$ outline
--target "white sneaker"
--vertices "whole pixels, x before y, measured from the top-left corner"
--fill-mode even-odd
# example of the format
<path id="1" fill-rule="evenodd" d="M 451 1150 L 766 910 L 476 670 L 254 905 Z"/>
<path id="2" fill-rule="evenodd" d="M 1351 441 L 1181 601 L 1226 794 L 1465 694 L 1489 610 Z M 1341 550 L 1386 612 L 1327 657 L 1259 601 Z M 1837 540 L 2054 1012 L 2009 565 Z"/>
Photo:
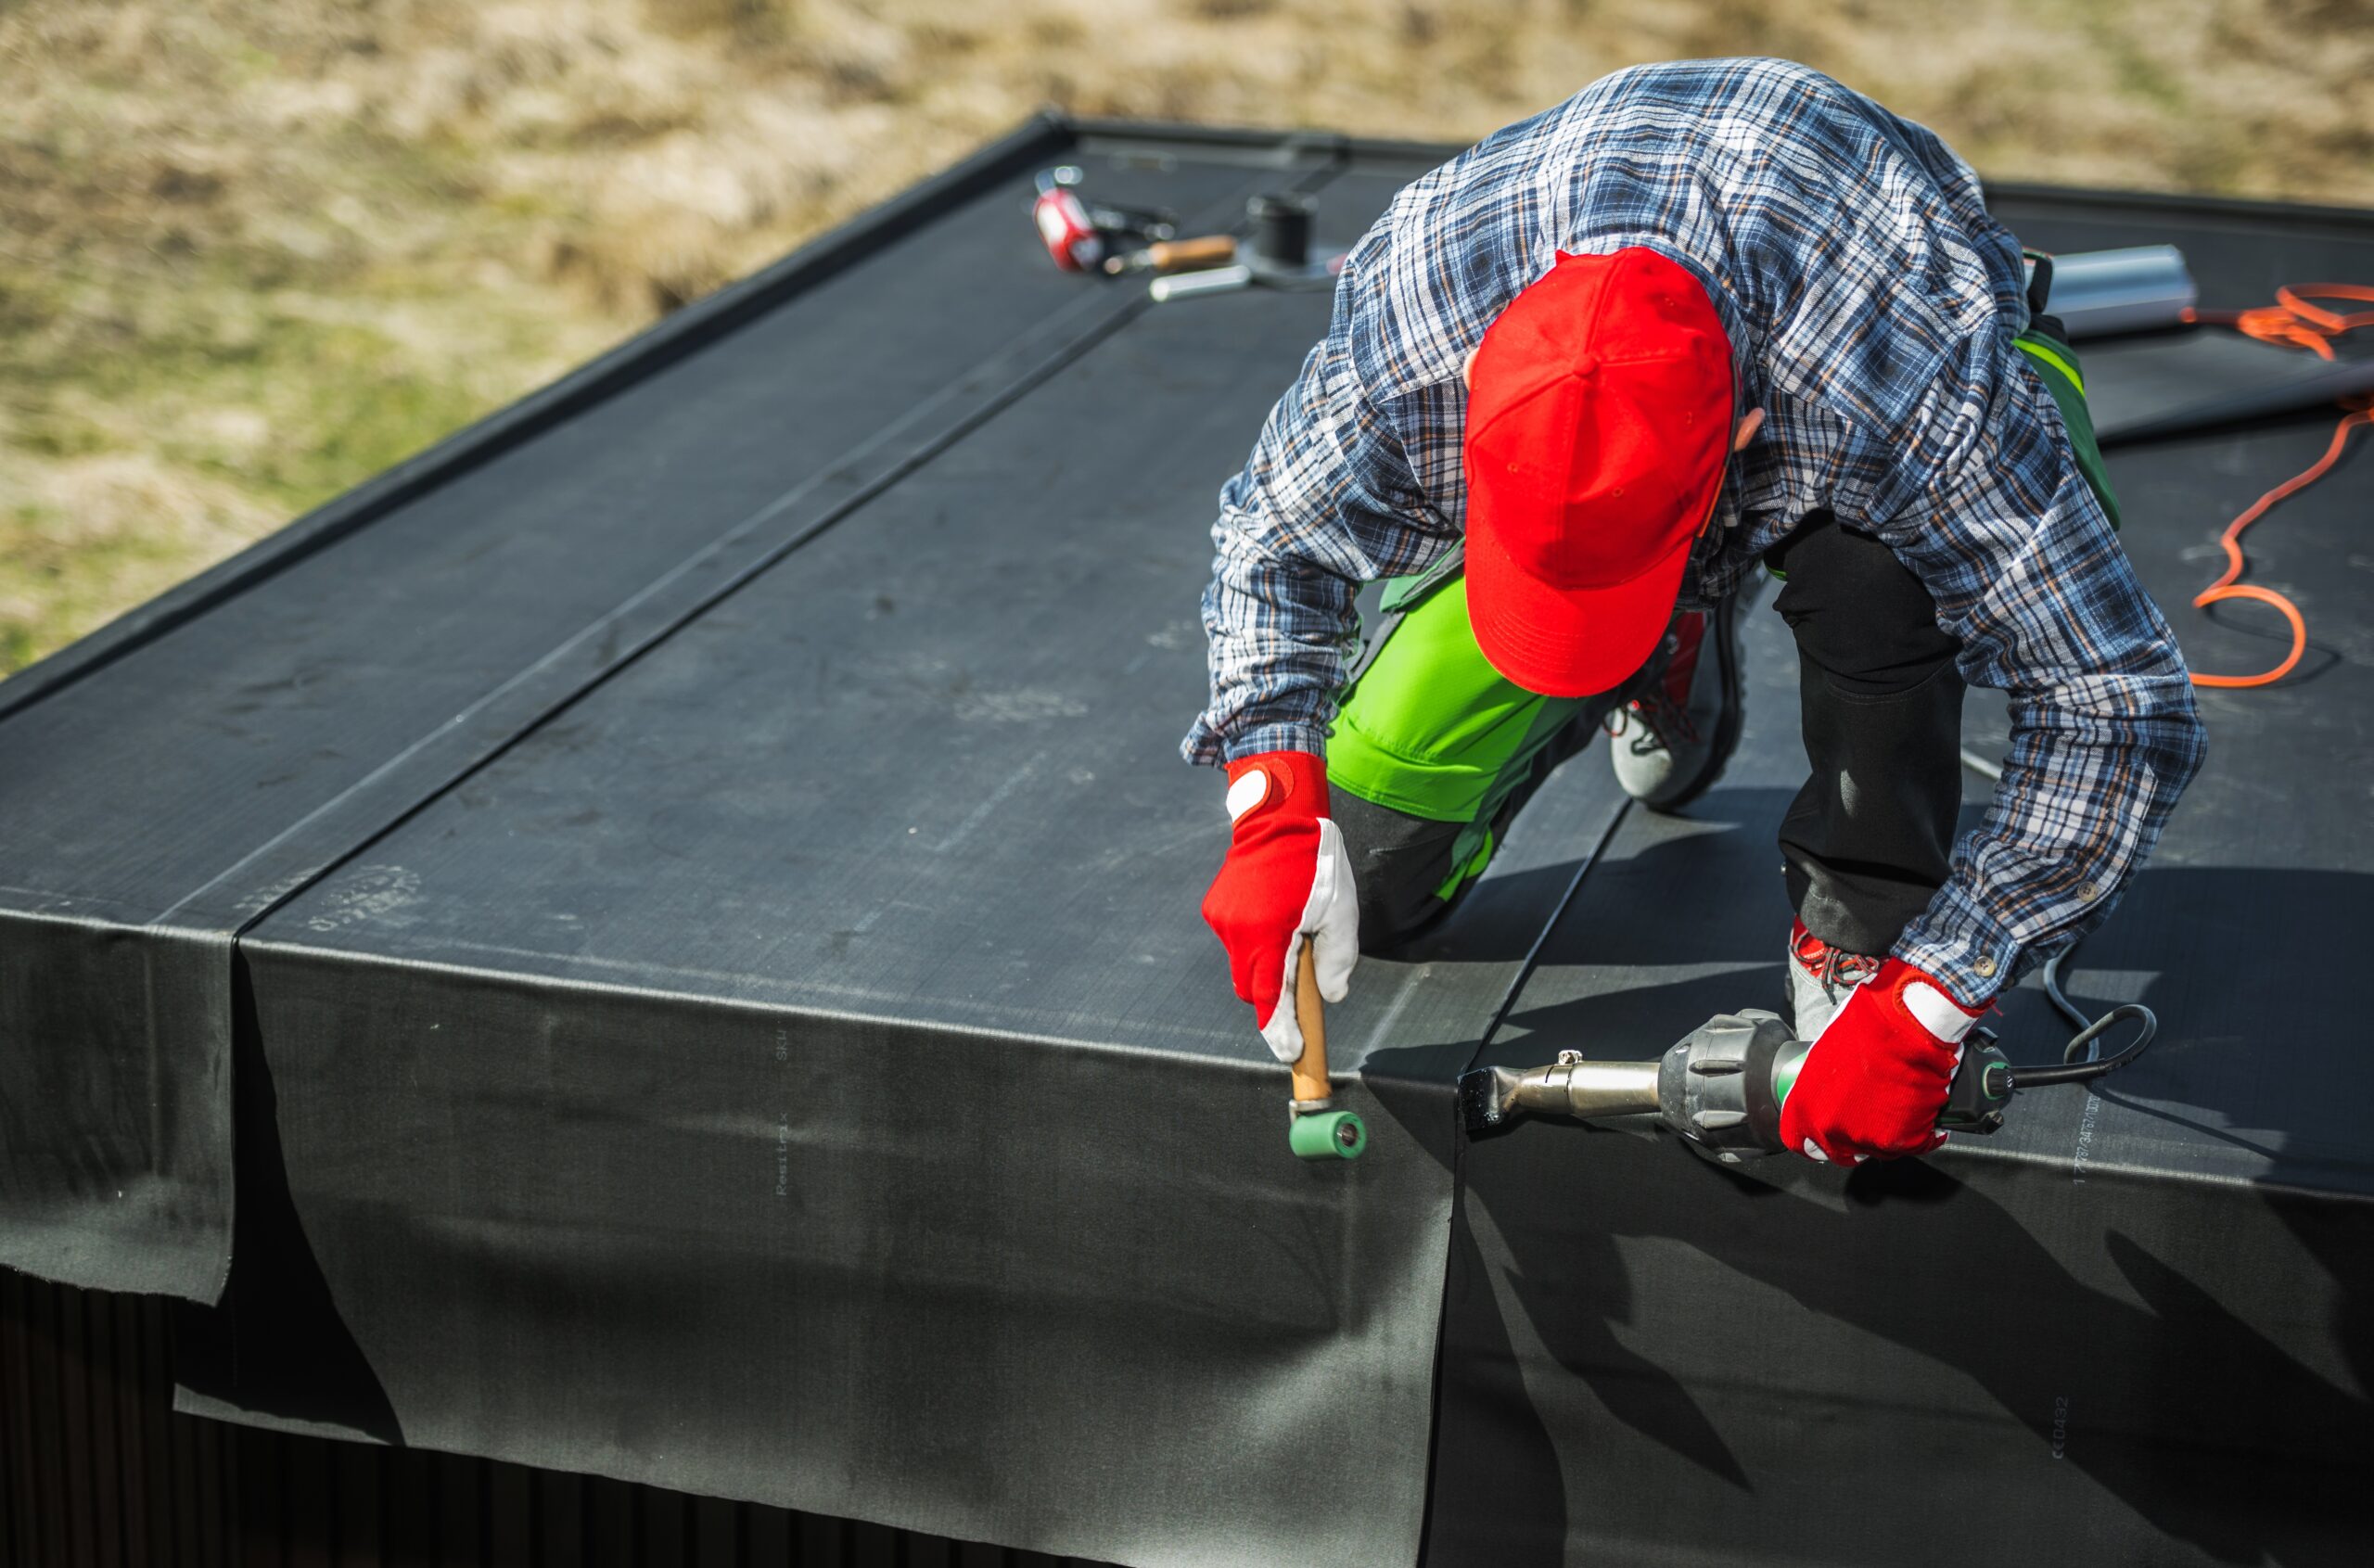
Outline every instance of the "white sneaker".
<path id="1" fill-rule="evenodd" d="M 1857 987 L 1870 979 L 1884 962 L 1882 958 L 1847 952 L 1832 947 L 1811 933 L 1800 919 L 1792 925 L 1787 966 L 1787 997 L 1793 1031 L 1797 1039 L 1809 1044 L 1820 1039 L 1849 993 Z"/>
<path id="2" fill-rule="evenodd" d="M 1612 765 L 1620 785 L 1634 798 L 1655 811 L 1672 811 L 1700 796 L 1717 780 L 1740 740 L 1742 714 L 1739 618 L 1742 604 L 1753 593 L 1752 585 L 1709 612 L 1677 613 L 1661 644 L 1636 684 L 1637 696 L 1614 711 L 1607 723 Z"/>

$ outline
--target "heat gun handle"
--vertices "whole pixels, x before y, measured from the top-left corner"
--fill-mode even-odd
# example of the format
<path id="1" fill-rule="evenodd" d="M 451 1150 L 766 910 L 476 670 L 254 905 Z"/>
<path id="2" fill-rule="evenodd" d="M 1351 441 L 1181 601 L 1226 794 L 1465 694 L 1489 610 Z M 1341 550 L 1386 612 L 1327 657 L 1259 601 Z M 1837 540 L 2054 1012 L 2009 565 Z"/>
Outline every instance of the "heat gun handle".
<path id="1" fill-rule="evenodd" d="M 2000 1128 L 2012 1091 L 2010 1064 L 1990 1031 L 1977 1028 L 1971 1034 L 1936 1124 L 1941 1129 L 1989 1134 Z M 1803 1041 L 1792 1041 L 1776 1052 L 1772 1070 L 1773 1105 L 1775 1115 L 1783 1104 L 1812 1046 Z"/>
<path id="2" fill-rule="evenodd" d="M 1759 1009 L 1714 1017 L 1666 1053 L 1658 1071 L 1658 1099 L 1666 1123 L 1699 1152 L 1726 1164 L 1782 1151 L 1780 1112 L 1813 1047 L 1793 1038 L 1780 1018 Z M 1950 1130 L 1990 1133 L 1999 1128 L 2013 1087 L 2010 1068 L 1988 1031 L 1972 1031 L 1936 1126 Z"/>
<path id="3" fill-rule="evenodd" d="M 1963 1057 L 1951 1085 L 1946 1105 L 1937 1120 L 1939 1128 L 1989 1135 L 2001 1128 L 2012 1092 L 2012 1075 L 2009 1061 L 1987 1030 L 1974 1030 L 1966 1042 Z"/>

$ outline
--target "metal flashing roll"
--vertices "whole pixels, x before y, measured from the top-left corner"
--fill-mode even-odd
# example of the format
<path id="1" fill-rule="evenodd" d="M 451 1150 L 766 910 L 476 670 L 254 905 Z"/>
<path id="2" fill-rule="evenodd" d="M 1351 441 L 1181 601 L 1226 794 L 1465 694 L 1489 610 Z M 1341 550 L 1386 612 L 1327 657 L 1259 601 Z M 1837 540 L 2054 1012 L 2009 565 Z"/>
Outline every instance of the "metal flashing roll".
<path id="1" fill-rule="evenodd" d="M 2171 244 L 2053 256 L 2049 311 L 2061 321 L 2071 340 L 2182 325 L 2199 295 L 2182 253 Z"/>

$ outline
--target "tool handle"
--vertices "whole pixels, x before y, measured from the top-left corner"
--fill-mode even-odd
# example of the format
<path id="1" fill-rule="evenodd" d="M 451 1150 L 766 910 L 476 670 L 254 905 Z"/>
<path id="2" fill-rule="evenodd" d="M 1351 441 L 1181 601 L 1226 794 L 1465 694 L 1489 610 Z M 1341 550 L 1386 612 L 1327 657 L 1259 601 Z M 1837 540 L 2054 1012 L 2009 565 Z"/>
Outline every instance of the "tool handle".
<path id="1" fill-rule="evenodd" d="M 2011 1098 L 2010 1069 L 2006 1056 L 1988 1029 L 1972 1030 L 1949 1087 L 1949 1095 L 1935 1125 L 1943 1128 L 1991 1133 L 2004 1125 L 2003 1110 Z M 1804 1041 L 1791 1041 L 1775 1054 L 1771 1076 L 1773 1114 L 1776 1119 L 1812 1047 Z"/>
<path id="2" fill-rule="evenodd" d="M 1368 1147 L 1365 1125 L 1357 1112 L 1334 1110 L 1327 1061 L 1323 1006 L 1316 974 L 1316 959 L 1309 939 L 1299 941 L 1295 953 L 1294 1003 L 1304 1043 L 1301 1055 L 1292 1067 L 1294 1114 L 1289 1124 L 1289 1145 L 1297 1157 L 1308 1161 L 1357 1160 Z"/>
<path id="3" fill-rule="evenodd" d="M 1156 277 L 1149 287 L 1149 295 L 1157 303 L 1245 288 L 1252 284 L 1253 271 L 1246 263 L 1238 263 L 1181 274 Z"/>
<path id="4" fill-rule="evenodd" d="M 1951 1083 L 1948 1101 L 1937 1122 L 1940 1128 L 1990 1135 L 2004 1125 L 2004 1110 L 2012 1096 L 2012 1074 L 2008 1059 L 1988 1030 L 1976 1029 L 1966 1042 L 1963 1058 Z"/>
<path id="5" fill-rule="evenodd" d="M 1232 236 L 1219 235 L 1153 244 L 1146 249 L 1146 266 L 1160 274 L 1227 265 L 1236 258 L 1236 241 Z"/>
<path id="6" fill-rule="evenodd" d="M 1311 940 L 1306 937 L 1296 944 L 1294 1002 L 1303 1039 L 1303 1052 L 1292 1067 L 1293 1098 L 1298 1109 L 1321 1109 L 1332 1096 L 1328 1069 L 1323 1003 L 1319 988 Z"/>

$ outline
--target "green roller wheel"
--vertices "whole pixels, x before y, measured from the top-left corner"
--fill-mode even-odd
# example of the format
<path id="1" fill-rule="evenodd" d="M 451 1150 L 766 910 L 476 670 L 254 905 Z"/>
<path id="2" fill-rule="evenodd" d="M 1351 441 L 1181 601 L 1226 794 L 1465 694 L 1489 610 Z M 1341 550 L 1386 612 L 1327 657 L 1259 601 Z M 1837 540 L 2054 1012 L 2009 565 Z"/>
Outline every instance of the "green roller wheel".
<path id="1" fill-rule="evenodd" d="M 1367 1137 L 1364 1124 L 1355 1112 L 1338 1111 L 1295 1116 L 1290 1128 L 1290 1145 L 1294 1153 L 1304 1160 L 1357 1159 L 1366 1150 Z"/>

